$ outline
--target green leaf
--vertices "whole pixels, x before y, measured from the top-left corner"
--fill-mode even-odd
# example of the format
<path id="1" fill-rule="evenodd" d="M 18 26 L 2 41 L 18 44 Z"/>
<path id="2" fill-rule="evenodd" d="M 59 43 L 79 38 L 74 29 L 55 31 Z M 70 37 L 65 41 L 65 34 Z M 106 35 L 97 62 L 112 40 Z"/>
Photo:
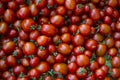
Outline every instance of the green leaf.
<path id="1" fill-rule="evenodd" d="M 55 44 L 57 45 L 63 42 L 61 40 L 57 40 L 57 42 Z"/>
<path id="2" fill-rule="evenodd" d="M 84 6 L 82 4 L 78 4 L 78 8 L 82 8 Z"/>
<path id="3" fill-rule="evenodd" d="M 43 76 L 40 76 L 38 80 L 43 80 Z"/>
<path id="4" fill-rule="evenodd" d="M 110 68 L 112 68 L 111 60 L 106 60 L 105 65 L 109 67 Z"/>
<path id="5" fill-rule="evenodd" d="M 42 0 L 36 0 L 36 4 L 38 5 L 41 1 Z"/>
<path id="6" fill-rule="evenodd" d="M 2 8 L 2 4 L 0 4 L 0 8 Z"/>
<path id="7" fill-rule="evenodd" d="M 17 56 L 18 55 L 18 51 L 14 51 L 13 54 L 13 56 Z"/>
<path id="8" fill-rule="evenodd" d="M 45 47 L 41 46 L 38 48 L 42 51 L 45 50 Z"/>
<path id="9" fill-rule="evenodd" d="M 37 30 L 40 31 L 42 27 L 41 25 L 38 25 Z"/>
<path id="10" fill-rule="evenodd" d="M 58 52 L 54 52 L 53 55 L 56 56 L 58 55 Z"/>
<path id="11" fill-rule="evenodd" d="M 31 31 L 32 30 L 35 30 L 37 28 L 35 27 L 37 26 L 34 25 L 30 26 Z"/>

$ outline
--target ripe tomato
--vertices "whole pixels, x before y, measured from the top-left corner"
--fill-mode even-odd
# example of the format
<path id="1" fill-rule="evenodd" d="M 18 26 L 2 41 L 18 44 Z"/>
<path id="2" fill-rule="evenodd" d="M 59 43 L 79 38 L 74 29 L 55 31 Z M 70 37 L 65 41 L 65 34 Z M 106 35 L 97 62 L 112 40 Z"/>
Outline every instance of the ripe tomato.
<path id="1" fill-rule="evenodd" d="M 58 52 L 62 53 L 64 55 L 69 55 L 71 51 L 71 49 L 70 45 L 69 45 L 65 43 L 62 43 L 58 45 Z"/>
<path id="2" fill-rule="evenodd" d="M 104 79 L 105 77 L 105 72 L 101 69 L 97 69 L 95 72 L 95 74 L 96 78 L 100 79 Z"/>
<path id="3" fill-rule="evenodd" d="M 80 67 L 76 70 L 76 74 L 78 78 L 83 78 L 87 77 L 88 72 L 87 71 L 85 68 L 81 67 Z"/>
<path id="4" fill-rule="evenodd" d="M 63 63 L 57 63 L 53 65 L 53 70 L 60 73 L 60 74 L 65 75 L 69 72 L 68 71 L 67 64 Z"/>
<path id="5" fill-rule="evenodd" d="M 1 34 L 5 35 L 8 31 L 8 29 L 9 31 L 8 24 L 4 22 L 0 22 L 0 34 Z"/>
<path id="6" fill-rule="evenodd" d="M 79 55 L 78 54 L 76 61 L 78 65 L 78 66 L 82 67 L 86 67 L 90 65 L 90 61 L 89 57 L 83 54 Z M 82 62 L 82 63 L 81 64 L 81 62 Z"/>
<path id="7" fill-rule="evenodd" d="M 29 55 L 36 54 L 37 50 L 36 45 L 35 47 L 34 43 L 30 42 L 26 42 L 23 47 L 23 52 L 25 55 Z"/>

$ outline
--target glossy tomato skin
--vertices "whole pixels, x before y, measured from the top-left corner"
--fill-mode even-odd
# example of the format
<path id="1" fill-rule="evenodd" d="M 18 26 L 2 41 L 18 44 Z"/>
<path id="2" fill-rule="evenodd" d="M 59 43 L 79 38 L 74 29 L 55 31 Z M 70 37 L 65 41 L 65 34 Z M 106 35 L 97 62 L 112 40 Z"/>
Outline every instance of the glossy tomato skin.
<path id="1" fill-rule="evenodd" d="M 36 54 L 37 50 L 36 46 L 31 42 L 26 42 L 23 47 L 23 52 L 25 55 L 29 55 Z"/>
<path id="2" fill-rule="evenodd" d="M 70 79 L 75 80 L 79 80 L 77 76 L 73 74 L 68 74 L 67 76 L 67 80 L 72 80 Z"/>
<path id="3" fill-rule="evenodd" d="M 115 57 L 112 58 L 112 65 L 115 69 L 116 68 L 120 67 L 120 57 L 115 56 Z"/>
<path id="4" fill-rule="evenodd" d="M 22 71 L 25 75 L 26 71 L 26 70 L 24 66 L 20 65 L 16 65 L 13 69 L 14 74 L 18 76 Z"/>
<path id="5" fill-rule="evenodd" d="M 62 75 L 66 75 L 68 72 L 67 64 L 63 63 L 57 63 L 53 65 L 53 70 L 58 72 L 62 74 Z"/>
<path id="6" fill-rule="evenodd" d="M 11 76 L 11 73 L 9 71 L 5 71 L 4 73 L 3 71 L 2 78 L 6 79 Z"/>
<path id="7" fill-rule="evenodd" d="M 8 23 L 12 23 L 16 20 L 16 16 L 14 11 L 10 9 L 7 9 L 4 14 L 4 20 Z"/>
<path id="8" fill-rule="evenodd" d="M 0 59 L 0 71 L 3 72 L 1 71 L 6 71 L 8 68 L 7 62 L 4 60 Z"/>
<path id="9" fill-rule="evenodd" d="M 30 66 L 32 67 L 36 67 L 40 62 L 40 58 L 36 56 L 36 57 L 31 58 L 30 61 Z"/>
<path id="10" fill-rule="evenodd" d="M 90 61 L 89 57 L 83 54 L 79 55 L 78 54 L 76 61 L 76 63 L 79 64 L 77 65 L 81 67 L 85 67 L 89 66 L 90 62 Z M 82 63 L 81 64 L 81 62 L 82 62 Z"/>
<path id="11" fill-rule="evenodd" d="M 29 13 L 30 13 L 29 7 L 24 7 L 20 8 L 17 12 L 17 17 L 20 19 L 24 19 L 29 17 Z"/>
<path id="12" fill-rule="evenodd" d="M 41 33 L 47 36 L 52 36 L 56 35 L 57 31 L 57 30 L 54 25 L 50 24 L 43 24 L 41 29 Z"/>
<path id="13" fill-rule="evenodd" d="M 42 0 L 40 1 L 34 0 L 34 3 L 37 5 L 38 9 L 44 8 L 46 6 L 47 2 L 46 0 Z"/>
<path id="14" fill-rule="evenodd" d="M 72 62 L 69 64 L 68 65 L 68 72 L 73 73 L 75 73 L 78 67 L 76 63 Z"/>
<path id="15" fill-rule="evenodd" d="M 76 70 L 76 74 L 78 78 L 83 78 L 87 77 L 88 72 L 87 71 L 85 68 L 81 67 L 80 67 Z"/>
<path id="16" fill-rule="evenodd" d="M 91 39 L 87 40 L 85 45 L 87 49 L 93 51 L 97 49 L 97 42 L 94 40 Z"/>
<path id="17" fill-rule="evenodd" d="M 96 54 L 99 56 L 104 56 L 107 49 L 106 45 L 102 44 L 98 44 L 98 49 L 97 47 Z"/>
<path id="18" fill-rule="evenodd" d="M 13 67 L 17 65 L 17 61 L 16 57 L 15 57 L 11 55 L 9 55 L 8 57 L 7 55 L 6 63 L 7 61 L 7 65 Z"/>
<path id="19" fill-rule="evenodd" d="M 8 31 L 9 30 L 8 25 L 6 22 L 0 22 L 0 34 L 1 34 L 5 35 Z"/>
<path id="20" fill-rule="evenodd" d="M 38 66 L 36 66 L 36 69 L 41 73 L 42 73 L 46 72 L 50 70 L 50 67 L 48 63 L 46 62 L 40 62 Z"/>
<path id="21" fill-rule="evenodd" d="M 87 24 L 81 24 L 79 27 L 79 29 L 80 33 L 84 36 L 89 36 L 90 35 L 91 27 Z"/>
<path id="22" fill-rule="evenodd" d="M 72 49 L 71 49 L 70 45 L 69 45 L 65 43 L 62 43 L 58 45 L 58 52 L 62 53 L 64 55 L 69 55 Z"/>
<path id="23" fill-rule="evenodd" d="M 65 0 L 65 7 L 69 10 L 74 10 L 75 9 L 76 1 L 74 0 Z"/>
<path id="24" fill-rule="evenodd" d="M 101 69 L 97 69 L 95 72 L 95 76 L 99 79 L 104 79 L 105 77 L 105 72 Z"/>
<path id="25" fill-rule="evenodd" d="M 5 43 L 4 43 L 2 47 L 2 48 L 7 55 L 9 52 L 9 54 L 14 51 L 16 45 L 15 44 L 13 41 L 9 41 Z"/>
<path id="26" fill-rule="evenodd" d="M 40 76 L 40 72 L 36 69 L 35 68 L 31 69 L 28 73 L 28 75 L 32 80 L 32 78 L 36 78 L 36 79 Z"/>

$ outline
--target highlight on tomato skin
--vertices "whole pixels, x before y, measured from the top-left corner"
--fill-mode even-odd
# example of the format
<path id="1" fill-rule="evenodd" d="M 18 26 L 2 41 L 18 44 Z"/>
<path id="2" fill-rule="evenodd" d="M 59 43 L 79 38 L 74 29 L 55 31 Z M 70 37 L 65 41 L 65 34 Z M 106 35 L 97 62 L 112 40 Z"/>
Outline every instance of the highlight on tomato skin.
<path id="1" fill-rule="evenodd" d="M 120 80 L 120 8 L 120 0 L 0 0 L 0 79 L 5 80 Z"/>

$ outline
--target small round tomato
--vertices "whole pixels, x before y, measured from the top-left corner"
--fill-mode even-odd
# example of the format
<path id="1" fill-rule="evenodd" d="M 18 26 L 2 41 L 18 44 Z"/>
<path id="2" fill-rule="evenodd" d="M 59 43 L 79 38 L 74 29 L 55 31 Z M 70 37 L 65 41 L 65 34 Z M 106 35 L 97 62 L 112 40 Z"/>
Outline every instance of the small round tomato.
<path id="1" fill-rule="evenodd" d="M 105 41 L 106 46 L 109 48 L 113 47 L 115 43 L 113 38 L 106 38 Z"/>
<path id="2" fill-rule="evenodd" d="M 75 73 L 77 69 L 78 66 L 77 65 L 75 62 L 70 62 L 72 63 L 68 64 L 68 72 L 73 73 Z"/>
<path id="3" fill-rule="evenodd" d="M 31 66 L 30 65 L 29 59 L 25 58 L 22 58 L 21 60 L 21 64 L 25 67 Z"/>
<path id="4" fill-rule="evenodd" d="M 116 48 L 111 48 L 108 50 L 108 54 L 113 57 L 117 55 L 118 52 Z"/>
<path id="5" fill-rule="evenodd" d="M 4 71 L 6 72 L 3 72 L 2 76 L 5 80 L 6 79 L 11 76 L 11 73 L 9 71 Z"/>
<path id="6" fill-rule="evenodd" d="M 37 50 L 36 45 L 35 47 L 34 43 L 30 42 L 26 42 L 23 47 L 23 52 L 25 55 L 29 55 L 36 54 Z"/>
<path id="7" fill-rule="evenodd" d="M 105 65 L 104 64 L 101 68 L 105 73 L 106 75 L 109 71 L 109 67 Z"/>
<path id="8" fill-rule="evenodd" d="M 105 64 L 106 61 L 104 57 L 98 57 L 97 59 L 97 63 L 101 66 Z"/>
<path id="9" fill-rule="evenodd" d="M 2 45 L 2 48 L 6 54 L 10 53 L 14 51 L 16 45 L 15 44 L 13 41 L 9 41 L 5 43 Z"/>
<path id="10" fill-rule="evenodd" d="M 76 1 L 74 0 L 65 0 L 65 7 L 69 10 L 74 10 L 75 9 Z"/>
<path id="11" fill-rule="evenodd" d="M 20 8 L 17 12 L 17 17 L 20 19 L 24 19 L 29 17 L 29 13 L 30 13 L 29 7 L 24 7 Z"/>
<path id="12" fill-rule="evenodd" d="M 115 68 L 119 68 L 120 66 L 120 57 L 115 56 L 115 57 L 112 58 L 112 66 Z"/>
<path id="13" fill-rule="evenodd" d="M 45 75 L 44 80 L 52 80 L 52 77 L 50 76 L 46 76 Z"/>
<path id="14" fill-rule="evenodd" d="M 34 20 L 33 20 L 29 18 L 30 19 L 24 19 L 21 24 L 22 29 L 26 32 L 32 32 L 30 31 L 35 30 L 36 26 Z"/>
<path id="15" fill-rule="evenodd" d="M 70 46 L 71 45 L 69 45 L 65 43 L 62 43 L 58 45 L 58 52 L 59 52 L 64 55 L 66 55 L 70 54 L 71 50 L 72 50 Z"/>
<path id="16" fill-rule="evenodd" d="M 97 49 L 97 45 L 99 44 L 96 43 L 98 42 L 92 39 L 88 39 L 85 44 L 86 49 L 93 51 Z"/>
<path id="17" fill-rule="evenodd" d="M 99 64 L 95 61 L 91 63 L 90 66 L 90 70 L 93 71 L 97 70 L 99 68 Z"/>
<path id="18" fill-rule="evenodd" d="M 65 33 L 61 35 L 61 38 L 62 42 L 66 43 L 70 43 L 71 39 L 71 35 L 69 33 Z"/>
<path id="19" fill-rule="evenodd" d="M 30 31 L 29 38 L 32 40 L 36 40 L 39 35 L 40 37 L 40 35 L 39 31 L 35 30 L 31 32 Z"/>
<path id="20" fill-rule="evenodd" d="M 66 8 L 63 6 L 58 6 L 56 9 L 56 13 L 60 15 L 65 15 L 66 13 Z"/>
<path id="21" fill-rule="evenodd" d="M 17 3 L 15 1 L 11 1 L 7 3 L 9 4 L 6 6 L 10 9 L 14 10 L 14 11 L 18 9 Z"/>
<path id="22" fill-rule="evenodd" d="M 93 39 L 97 41 L 97 42 L 101 42 L 104 38 L 102 37 L 104 36 L 99 33 L 96 33 L 93 37 Z"/>
<path id="23" fill-rule="evenodd" d="M 29 34 L 26 32 L 22 30 L 20 30 L 19 35 L 20 39 L 26 41 L 29 39 Z"/>
<path id="24" fill-rule="evenodd" d="M 60 26 L 64 24 L 64 17 L 60 15 L 54 15 L 56 16 L 52 16 L 50 19 L 50 23 L 51 23 L 56 26 Z"/>
<path id="25" fill-rule="evenodd" d="M 99 30 L 100 28 L 100 33 L 104 35 L 106 35 L 110 33 L 111 29 L 111 27 L 109 25 L 105 24 L 101 24 Z"/>
<path id="26" fill-rule="evenodd" d="M 96 52 L 97 56 L 104 56 L 107 50 L 107 48 L 105 44 L 98 44 L 98 46 Z"/>
<path id="27" fill-rule="evenodd" d="M 57 63 L 53 65 L 53 70 L 60 73 L 64 75 L 66 75 L 68 71 L 67 64 L 63 63 Z"/>
<path id="28" fill-rule="evenodd" d="M 5 35 L 8 31 L 9 30 L 8 25 L 6 22 L 0 22 L 0 34 Z"/>
<path id="29" fill-rule="evenodd" d="M 120 77 L 120 70 L 117 68 L 112 68 L 112 76 L 113 78 L 117 78 Z"/>
<path id="30" fill-rule="evenodd" d="M 78 46 L 80 46 L 84 44 L 84 37 L 80 34 L 76 34 L 76 35 L 72 37 L 72 41 L 73 45 Z"/>
<path id="31" fill-rule="evenodd" d="M 100 79 L 104 79 L 105 78 L 105 74 L 104 70 L 100 69 L 97 69 L 95 72 L 95 74 L 96 78 Z"/>
<path id="32" fill-rule="evenodd" d="M 36 67 L 40 62 L 40 58 L 36 56 L 37 57 L 30 58 L 30 66 L 32 67 Z"/>
<path id="33" fill-rule="evenodd" d="M 6 71 L 8 68 L 7 62 L 4 60 L 0 59 L 0 71 L 3 72 L 1 71 Z"/>
<path id="34" fill-rule="evenodd" d="M 76 74 L 78 78 L 83 78 L 87 77 L 88 73 L 87 71 L 84 67 L 80 67 L 76 70 Z"/>
<path id="35" fill-rule="evenodd" d="M 64 62 L 64 55 L 63 55 L 59 53 L 54 52 L 53 54 L 55 57 L 55 62 L 60 63 Z"/>
<path id="36" fill-rule="evenodd" d="M 80 33 L 84 36 L 89 36 L 91 32 L 91 27 L 87 24 L 81 24 L 80 26 L 79 24 L 79 29 Z"/>
<path id="37" fill-rule="evenodd" d="M 45 60 L 48 56 L 48 50 L 44 47 L 40 46 L 38 50 L 37 49 L 37 54 L 40 59 Z"/>
<path id="38" fill-rule="evenodd" d="M 8 66 L 13 67 L 17 65 L 17 61 L 16 57 L 15 57 L 11 55 L 9 55 L 8 57 L 7 55 L 6 61 Z"/>
<path id="39" fill-rule="evenodd" d="M 5 13 L 4 14 L 4 20 L 8 23 L 13 23 L 16 19 L 16 17 L 15 12 L 10 9 L 6 9 Z"/>
<path id="40" fill-rule="evenodd" d="M 90 17 L 94 20 L 100 20 L 101 16 L 100 14 L 100 10 L 96 8 L 92 9 L 90 13 Z"/>
<path id="41" fill-rule="evenodd" d="M 85 48 L 81 46 L 78 46 L 74 48 L 73 51 L 75 56 L 77 56 L 81 54 L 83 54 Z"/>
<path id="42" fill-rule="evenodd" d="M 11 76 L 6 79 L 8 80 L 16 80 L 18 79 L 14 76 Z"/>
<path id="43" fill-rule="evenodd" d="M 47 56 L 46 60 L 50 65 L 53 65 L 56 61 L 55 57 L 52 55 L 48 55 L 48 58 Z"/>
<path id="44" fill-rule="evenodd" d="M 82 67 L 86 67 L 90 65 L 90 61 L 89 57 L 83 54 L 79 55 L 78 54 L 76 61 L 78 65 L 78 66 Z M 82 63 L 81 64 L 81 62 L 82 62 Z"/>
<path id="45" fill-rule="evenodd" d="M 32 3 L 29 7 L 31 17 L 32 16 L 37 16 L 39 11 L 38 10 L 37 6 L 33 3 L 33 5 Z"/>
<path id="46" fill-rule="evenodd" d="M 20 65 L 16 65 L 13 69 L 14 74 L 18 76 L 18 74 L 19 76 L 21 72 L 25 74 L 26 72 L 26 68 L 24 66 Z"/>
<path id="47" fill-rule="evenodd" d="M 68 74 L 67 76 L 67 80 L 79 80 L 77 76 L 74 74 Z"/>
<path id="48" fill-rule="evenodd" d="M 40 74 L 40 72 L 36 69 L 35 68 L 31 69 L 30 72 L 29 70 L 27 75 L 32 79 L 33 78 L 37 78 L 35 79 L 39 78 Z"/>
<path id="49" fill-rule="evenodd" d="M 41 9 L 45 7 L 47 3 L 47 1 L 45 0 L 34 0 L 34 3 L 37 5 L 38 9 Z"/>
<path id="50" fill-rule="evenodd" d="M 40 73 L 44 73 L 50 70 L 50 67 L 48 63 L 46 62 L 40 62 L 38 66 L 36 66 L 36 68 Z"/>
<path id="51" fill-rule="evenodd" d="M 47 45 L 49 41 L 48 42 L 48 37 L 44 35 L 39 36 L 36 40 L 37 44 L 40 46 L 46 46 Z"/>
<path id="52" fill-rule="evenodd" d="M 56 35 L 57 31 L 57 30 L 54 25 L 50 24 L 43 24 L 41 29 L 41 33 L 47 36 L 52 36 Z"/>

